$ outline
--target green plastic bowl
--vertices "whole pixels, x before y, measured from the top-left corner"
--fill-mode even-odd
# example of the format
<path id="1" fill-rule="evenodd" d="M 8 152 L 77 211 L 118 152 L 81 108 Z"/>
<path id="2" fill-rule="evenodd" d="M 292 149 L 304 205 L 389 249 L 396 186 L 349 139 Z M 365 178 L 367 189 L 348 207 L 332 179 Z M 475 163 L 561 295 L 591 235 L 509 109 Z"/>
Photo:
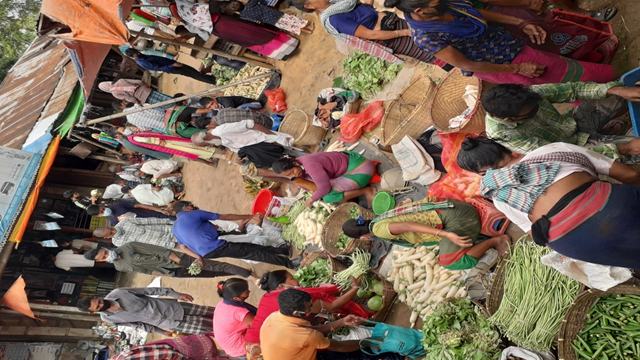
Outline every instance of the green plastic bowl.
<path id="1" fill-rule="evenodd" d="M 394 208 L 395 206 L 395 200 L 393 196 L 386 192 L 379 192 L 374 198 L 372 205 L 373 210 L 376 215 L 380 215 Z"/>

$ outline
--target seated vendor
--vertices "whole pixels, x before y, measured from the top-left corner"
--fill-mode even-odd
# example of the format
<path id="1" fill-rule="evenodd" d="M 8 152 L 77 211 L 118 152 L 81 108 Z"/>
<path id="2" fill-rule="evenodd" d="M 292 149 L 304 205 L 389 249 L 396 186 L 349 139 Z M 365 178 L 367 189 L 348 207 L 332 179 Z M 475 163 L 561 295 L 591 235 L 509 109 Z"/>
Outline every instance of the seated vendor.
<path id="1" fill-rule="evenodd" d="M 317 105 L 313 122 L 314 126 L 322 127 L 330 130 L 340 125 L 341 119 L 344 113 L 348 111 L 349 104 L 354 102 L 359 99 L 360 95 L 357 91 L 350 91 L 339 88 L 327 88 L 322 90 L 321 90 L 317 99 Z"/>
<path id="2" fill-rule="evenodd" d="M 362 195 L 366 196 L 369 208 L 376 193 L 376 188 L 368 185 L 375 173 L 375 164 L 356 152 L 339 152 L 317 153 L 301 156 L 297 158 L 289 157 L 284 157 L 274 163 L 272 167 L 275 172 L 291 178 L 302 178 L 313 182 L 317 188 L 306 202 L 308 208 L 316 201 L 321 199 L 328 203 L 339 202 L 346 202 Z"/>
<path id="3" fill-rule="evenodd" d="M 508 250 L 509 235 L 501 235 L 478 243 L 481 227 L 480 217 L 476 208 L 465 202 L 453 198 L 440 203 L 436 197 L 428 197 L 420 201 L 412 203 L 402 208 L 395 209 L 372 221 L 359 218 L 348 220 L 344 223 L 342 228 L 345 235 L 354 238 L 366 238 L 374 236 L 389 240 L 401 240 L 412 244 L 431 245 L 439 244 L 438 261 L 444 267 L 451 270 L 463 270 L 475 267 L 480 257 L 490 248 L 496 248 L 501 256 Z M 413 205 L 434 205 L 424 209 L 407 210 Z M 394 213 L 406 213 L 403 215 L 392 216 Z"/>
<path id="4" fill-rule="evenodd" d="M 262 359 L 261 346 L 260 348 L 261 336 L 260 332 L 262 325 L 269 315 L 279 311 L 278 299 L 278 295 L 287 289 L 294 288 L 303 291 L 311 296 L 312 302 L 310 313 L 315 314 L 326 314 L 335 312 L 339 312 L 344 315 L 351 314 L 359 316 L 367 317 L 367 312 L 360 306 L 350 301 L 354 298 L 360 285 L 360 279 L 356 279 L 352 278 L 352 288 L 337 298 L 333 295 L 341 291 L 334 285 L 321 286 L 316 288 L 301 288 L 299 282 L 287 270 L 279 270 L 265 273 L 260 280 L 260 288 L 268 292 L 261 299 L 255 316 L 252 323 L 245 336 L 247 355 L 247 360 L 255 360 Z"/>
<path id="5" fill-rule="evenodd" d="M 165 132 L 170 135 L 185 138 L 191 138 L 195 133 L 207 131 L 205 129 L 201 129 L 193 125 L 198 118 L 205 116 L 208 110 L 204 109 L 199 109 L 187 106 L 175 106 L 170 109 L 167 112 L 165 124 L 166 127 Z"/>
<path id="6" fill-rule="evenodd" d="M 439 60 L 416 45 L 412 38 L 411 31 L 406 21 L 390 11 L 378 12 L 373 5 L 373 0 L 365 0 L 361 3 L 354 1 L 302 0 L 288 0 L 291 5 L 302 11 L 321 13 L 321 21 L 327 32 L 342 41 L 370 54 L 376 56 L 365 49 L 367 43 L 392 50 L 393 54 L 405 55 L 426 63 L 435 63 Z M 441 61 L 437 63 L 447 71 L 453 67 Z M 357 41 L 349 40 L 354 37 L 362 40 Z M 381 50 L 380 56 L 387 52 Z"/>

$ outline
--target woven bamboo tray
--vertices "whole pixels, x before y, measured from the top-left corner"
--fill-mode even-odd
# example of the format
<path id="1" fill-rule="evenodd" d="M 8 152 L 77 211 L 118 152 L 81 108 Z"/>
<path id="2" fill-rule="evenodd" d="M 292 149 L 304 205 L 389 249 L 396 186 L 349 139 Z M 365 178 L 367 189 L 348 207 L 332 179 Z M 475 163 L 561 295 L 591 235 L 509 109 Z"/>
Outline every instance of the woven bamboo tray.
<path id="1" fill-rule="evenodd" d="M 435 85 L 431 79 L 427 76 L 423 76 L 416 79 L 398 95 L 398 97 L 391 102 L 387 108 L 381 123 L 382 130 L 381 141 L 382 145 L 392 145 L 398 143 L 406 135 L 416 138 L 420 136 L 424 131 L 432 125 L 432 122 L 427 114 L 427 104 L 433 101 Z"/>
<path id="2" fill-rule="evenodd" d="M 601 291 L 593 289 L 589 289 L 578 296 L 568 310 L 563 320 L 558 337 L 558 354 L 559 360 L 577 360 L 576 353 L 572 346 L 573 341 L 577 339 L 578 334 L 585 328 L 584 324 L 587 318 L 587 315 L 596 300 L 609 294 L 640 295 L 640 287 L 633 285 L 628 285 L 624 284 L 612 288 L 607 291 Z"/>
<path id="3" fill-rule="evenodd" d="M 346 268 L 348 267 L 338 260 L 333 258 L 327 253 L 324 251 L 315 251 L 310 253 L 302 260 L 300 264 L 300 268 L 309 266 L 318 258 L 324 259 L 328 259 L 330 262 L 332 270 L 332 276 L 338 272 L 348 269 Z M 333 280 L 330 282 L 333 283 Z"/>
<path id="4" fill-rule="evenodd" d="M 284 133 L 291 135 L 294 139 L 293 144 L 301 146 L 310 145 L 316 145 L 325 137 L 327 130 L 323 128 L 312 125 L 312 121 L 304 111 L 298 109 L 294 109 L 286 114 L 282 122 L 278 131 Z"/>
<path id="5" fill-rule="evenodd" d="M 343 250 L 337 248 L 336 244 L 338 240 L 338 236 L 342 231 L 342 226 L 345 221 L 349 219 L 349 210 L 354 206 L 358 207 L 361 216 L 366 220 L 371 220 L 376 217 L 375 213 L 354 203 L 348 203 L 338 206 L 336 209 L 326 220 L 324 233 L 322 236 L 322 244 L 324 249 L 333 257 L 350 254 L 357 249 L 367 250 L 371 249 L 371 240 L 352 239 Z"/>

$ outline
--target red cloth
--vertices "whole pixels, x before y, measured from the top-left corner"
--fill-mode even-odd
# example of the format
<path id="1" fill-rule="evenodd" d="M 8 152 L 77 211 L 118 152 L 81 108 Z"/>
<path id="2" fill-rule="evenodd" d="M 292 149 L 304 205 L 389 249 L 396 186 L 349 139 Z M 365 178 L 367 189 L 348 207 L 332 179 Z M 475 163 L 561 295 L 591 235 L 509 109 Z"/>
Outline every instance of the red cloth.
<path id="1" fill-rule="evenodd" d="M 357 141 L 363 132 L 361 131 L 370 132 L 381 123 L 385 110 L 382 104 L 382 101 L 376 101 L 368 106 L 366 109 L 358 114 L 347 114 L 342 117 L 340 126 L 341 134 L 338 140 L 349 143 L 353 143 Z"/>
<path id="2" fill-rule="evenodd" d="M 285 290 L 278 290 L 267 293 L 263 296 L 259 304 L 257 313 L 251 326 L 245 336 L 245 343 L 260 343 L 260 330 L 262 325 L 268 316 L 279 310 L 279 306 L 277 300 L 278 295 Z M 312 301 L 321 300 L 329 303 L 333 302 L 336 298 L 334 294 L 341 292 L 336 285 L 331 285 L 314 288 L 299 288 L 297 289 L 308 293 L 312 297 Z M 370 317 L 366 310 L 350 300 L 338 313 L 345 315 L 351 314 L 366 318 Z"/>
<path id="3" fill-rule="evenodd" d="M 466 137 L 473 134 L 457 133 L 443 134 L 439 133 L 443 146 L 442 156 L 441 157 L 443 165 L 447 171 L 447 175 L 437 182 L 431 185 L 426 195 L 447 198 L 453 198 L 464 201 L 469 198 L 476 196 L 480 196 L 480 182 L 483 177 L 460 168 L 456 161 L 459 150 L 460 151 L 462 142 Z"/>

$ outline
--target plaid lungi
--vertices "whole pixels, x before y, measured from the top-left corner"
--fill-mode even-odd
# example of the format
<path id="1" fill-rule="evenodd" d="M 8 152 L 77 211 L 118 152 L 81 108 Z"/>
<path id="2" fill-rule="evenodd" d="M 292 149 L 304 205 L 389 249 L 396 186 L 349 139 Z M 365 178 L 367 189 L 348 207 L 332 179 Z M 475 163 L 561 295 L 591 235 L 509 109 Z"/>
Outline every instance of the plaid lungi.
<path id="1" fill-rule="evenodd" d="M 184 310 L 184 316 L 183 320 L 179 322 L 178 326 L 170 330 L 191 334 L 202 334 L 213 333 L 213 318 L 215 307 L 205 306 L 182 302 L 180 304 Z"/>
<path id="2" fill-rule="evenodd" d="M 146 101 L 147 104 L 154 104 L 172 99 L 172 97 L 163 93 L 153 90 L 151 90 L 151 92 L 147 98 Z M 175 104 L 171 104 L 160 107 L 159 109 L 163 110 L 161 111 L 166 111 L 168 108 L 173 106 Z"/>

